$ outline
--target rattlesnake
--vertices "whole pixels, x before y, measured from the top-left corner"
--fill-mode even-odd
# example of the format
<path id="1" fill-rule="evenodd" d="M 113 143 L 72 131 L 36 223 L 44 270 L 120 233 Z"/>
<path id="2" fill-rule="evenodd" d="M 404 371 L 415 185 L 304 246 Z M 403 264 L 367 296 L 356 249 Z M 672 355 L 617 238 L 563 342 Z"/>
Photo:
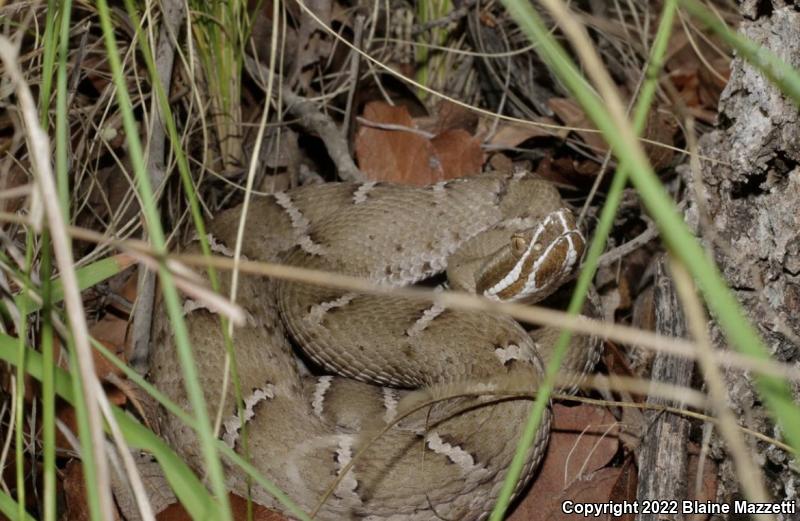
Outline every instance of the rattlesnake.
<path id="1" fill-rule="evenodd" d="M 405 418 L 372 445 L 344 476 L 339 475 L 365 441 L 364 432 L 376 432 L 412 403 L 456 389 L 487 392 L 511 385 L 529 391 L 536 389 L 554 332 L 541 329 L 532 336 L 510 318 L 487 313 L 446 310 L 433 304 L 393 297 L 360 295 L 302 284 L 246 276 L 239 282 L 238 301 L 247 312 L 247 324 L 234 332 L 238 375 L 244 400 L 250 458 L 259 470 L 309 513 L 337 476 L 340 481 L 316 517 L 322 520 L 467 520 L 484 519 L 493 506 L 530 407 L 530 401 L 463 398 L 444 402 Z M 419 188 L 378 183 L 336 183 L 308 186 L 252 200 L 242 253 L 249 259 L 281 262 L 353 275 L 396 286 L 414 283 L 447 270 L 452 287 L 505 299 L 525 289 L 530 302 L 552 294 L 579 261 L 584 241 L 553 185 L 526 173 L 490 173 Z M 225 350 L 216 314 L 188 298 L 184 303 L 195 359 L 212 416 L 219 404 Z M 180 406 L 189 409 L 165 312 L 156 309 L 150 379 Z M 165 412 L 158 419 L 163 435 L 191 464 L 202 465 L 201 451 L 192 430 Z M 223 212 L 209 225 L 213 250 L 230 256 L 242 207 Z M 236 412 L 233 388 L 228 388 L 220 437 L 241 451 L 241 421 Z M 578 337 L 568 362 L 573 370 L 586 373 L 600 356 L 596 340 Z M 528 481 L 547 444 L 550 420 L 549 410 L 543 418 L 517 491 Z M 305 347 L 305 361 L 323 369 L 328 375 L 310 376 L 291 349 L 289 338 Z M 229 486 L 244 496 L 249 486 L 241 470 L 228 468 Z M 255 501 L 278 509 L 281 505 L 255 485 L 250 491 Z M 226 279 L 221 291 L 230 291 Z"/>

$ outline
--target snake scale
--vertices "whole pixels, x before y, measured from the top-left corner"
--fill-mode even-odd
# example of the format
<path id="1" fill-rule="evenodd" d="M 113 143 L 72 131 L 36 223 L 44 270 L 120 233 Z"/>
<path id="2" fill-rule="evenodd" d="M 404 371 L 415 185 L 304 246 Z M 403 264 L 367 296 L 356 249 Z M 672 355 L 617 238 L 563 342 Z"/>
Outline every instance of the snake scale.
<path id="1" fill-rule="evenodd" d="M 237 301 L 247 312 L 246 326 L 234 330 L 236 363 L 245 412 L 238 416 L 231 384 L 225 393 L 220 438 L 241 452 L 243 422 L 247 424 L 248 453 L 255 466 L 307 512 L 311 512 L 332 482 L 340 480 L 317 514 L 319 520 L 485 520 L 497 496 L 530 408 L 529 400 L 496 399 L 490 392 L 510 388 L 535 390 L 556 332 L 541 328 L 529 334 L 514 319 L 485 312 L 459 311 L 397 297 L 356 294 L 298 283 L 246 276 L 240 280 Z M 312 185 L 253 199 L 248 216 L 243 255 L 252 260 L 274 261 L 357 276 L 392 286 L 409 285 L 447 270 L 450 288 L 482 293 L 492 299 L 538 301 L 557 290 L 579 262 L 584 240 L 554 186 L 530 174 L 494 172 L 420 188 L 371 182 Z M 220 405 L 225 350 L 217 314 L 187 297 L 184 310 L 205 397 L 212 418 Z M 155 314 L 150 380 L 179 405 L 190 411 L 166 315 L 159 306 Z M 201 468 L 202 454 L 192 430 L 164 411 L 159 416 L 160 431 L 189 463 Z M 368 437 L 423 398 L 441 396 L 455 389 L 488 394 L 442 401 L 402 419 L 366 449 L 348 472 L 341 474 Z M 241 206 L 221 213 L 209 226 L 211 243 L 216 254 L 232 255 Z M 568 367 L 582 374 L 590 370 L 600 354 L 597 340 L 578 336 L 570 352 Z M 550 411 L 546 412 L 516 491 L 529 480 L 548 442 Z M 243 496 L 249 486 L 241 470 L 227 468 L 229 486 Z M 256 502 L 280 510 L 280 504 L 255 485 L 250 492 Z M 312 376 L 305 365 L 320 367 L 324 375 Z M 291 344 L 302 346 L 301 364 Z M 223 280 L 221 292 L 229 293 L 229 280 Z"/>

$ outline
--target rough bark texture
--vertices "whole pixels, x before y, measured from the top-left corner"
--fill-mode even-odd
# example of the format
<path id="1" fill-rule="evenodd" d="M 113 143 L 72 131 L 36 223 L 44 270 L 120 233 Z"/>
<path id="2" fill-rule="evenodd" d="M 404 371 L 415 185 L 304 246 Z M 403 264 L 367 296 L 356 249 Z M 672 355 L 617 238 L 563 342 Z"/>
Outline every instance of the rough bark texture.
<path id="1" fill-rule="evenodd" d="M 671 500 L 688 498 L 688 451 L 690 423 L 688 419 L 678 415 L 649 410 L 645 415 L 648 425 L 639 454 L 638 467 L 645 470 L 639 474 L 637 498 L 640 502 L 655 500 Z M 664 258 L 657 264 L 655 295 L 656 332 L 673 337 L 687 337 L 687 329 L 683 313 L 679 312 L 681 306 Z M 694 361 L 660 352 L 654 359 L 651 380 L 687 387 L 691 385 Z M 648 396 L 648 403 L 677 407 L 686 407 L 682 404 L 656 396 Z M 637 514 L 636 521 L 657 521 L 666 518 L 664 514 L 655 512 Z M 686 517 L 681 513 L 667 518 L 682 521 Z"/>
<path id="2" fill-rule="evenodd" d="M 753 322 L 759 329 L 775 360 L 794 363 L 800 362 L 800 346 L 796 343 L 800 332 L 800 166 L 800 116 L 797 109 L 754 68 L 738 58 L 733 61 L 731 77 L 720 101 L 718 129 L 704 136 L 700 142 L 700 153 L 720 160 L 726 164 L 703 162 L 699 173 L 693 174 L 688 167 L 681 170 L 688 182 L 691 202 L 686 217 L 714 252 L 717 262 Z M 748 18 L 739 30 L 747 37 L 770 49 L 794 67 L 800 67 L 800 14 L 790 7 L 763 2 L 742 4 L 743 14 Z M 744 425 L 780 439 L 781 434 L 771 421 L 753 386 L 751 375 L 729 370 L 726 376 L 732 407 Z M 800 475 L 789 467 L 790 458 L 781 449 L 759 442 L 753 444 L 754 458 L 762 465 L 769 490 L 776 501 L 797 498 L 800 487 Z M 711 451 L 722 460 L 718 499 L 723 502 L 738 498 L 740 493 L 729 458 L 725 457 L 721 443 L 717 438 Z M 717 326 L 712 326 L 712 336 L 717 346 L 725 347 L 727 342 Z M 800 394 L 795 386 L 795 397 Z"/>

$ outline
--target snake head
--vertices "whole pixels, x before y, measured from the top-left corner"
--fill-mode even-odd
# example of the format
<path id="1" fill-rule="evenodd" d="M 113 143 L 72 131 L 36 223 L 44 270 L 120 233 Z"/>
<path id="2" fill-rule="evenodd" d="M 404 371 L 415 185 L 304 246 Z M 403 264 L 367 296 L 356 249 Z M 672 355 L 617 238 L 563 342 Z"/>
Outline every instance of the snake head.
<path id="1" fill-rule="evenodd" d="M 552 294 L 565 281 L 581 258 L 585 244 L 584 239 L 578 228 L 570 210 L 563 208 L 549 214 L 535 226 L 512 234 L 508 244 L 496 252 L 482 267 L 476 276 L 476 292 L 494 300 L 536 302 Z"/>

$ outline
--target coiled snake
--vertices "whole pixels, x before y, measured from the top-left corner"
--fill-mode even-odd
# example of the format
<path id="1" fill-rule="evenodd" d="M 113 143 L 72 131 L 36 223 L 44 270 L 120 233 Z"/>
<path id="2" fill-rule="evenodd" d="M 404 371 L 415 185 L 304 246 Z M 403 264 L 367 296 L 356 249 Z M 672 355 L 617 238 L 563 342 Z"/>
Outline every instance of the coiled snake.
<path id="1" fill-rule="evenodd" d="M 244 400 L 250 458 L 261 472 L 309 512 L 336 478 L 341 480 L 316 517 L 322 520 L 483 520 L 494 503 L 530 407 L 530 401 L 484 397 L 447 400 L 404 419 L 373 443 L 344 476 L 339 475 L 365 440 L 364 433 L 383 427 L 414 400 L 456 389 L 492 392 L 513 382 L 519 389 L 536 390 L 554 331 L 543 329 L 530 334 L 511 318 L 480 312 L 457 311 L 395 297 L 361 295 L 302 284 L 246 276 L 240 281 L 238 302 L 248 313 L 247 324 L 234 332 L 238 376 Z M 553 185 L 525 173 L 491 173 L 420 188 L 374 183 L 313 185 L 252 200 L 243 252 L 248 259 L 275 261 L 358 276 L 393 286 L 412 284 L 447 270 L 450 287 L 479 293 L 495 299 L 537 301 L 556 291 L 579 261 L 584 241 Z M 225 351 L 218 319 L 213 312 L 187 299 L 184 305 L 195 356 L 212 417 L 220 403 Z M 156 310 L 150 379 L 170 397 L 189 410 L 165 313 Z M 159 418 L 162 434 L 191 464 L 203 464 L 193 431 L 165 412 Z M 234 247 L 240 207 L 218 215 L 210 227 L 215 252 L 226 254 Z M 578 336 L 568 361 L 571 369 L 585 374 L 600 356 L 597 341 Z M 221 437 L 239 451 L 242 427 L 230 384 L 225 401 Z M 518 491 L 530 477 L 545 448 L 551 419 L 548 411 L 538 431 Z M 300 369 L 289 339 L 303 347 L 304 356 L 329 374 L 315 377 Z M 248 486 L 242 472 L 230 467 L 228 474 L 231 488 L 245 495 Z M 280 509 L 272 497 L 254 485 L 250 493 L 258 503 Z"/>

